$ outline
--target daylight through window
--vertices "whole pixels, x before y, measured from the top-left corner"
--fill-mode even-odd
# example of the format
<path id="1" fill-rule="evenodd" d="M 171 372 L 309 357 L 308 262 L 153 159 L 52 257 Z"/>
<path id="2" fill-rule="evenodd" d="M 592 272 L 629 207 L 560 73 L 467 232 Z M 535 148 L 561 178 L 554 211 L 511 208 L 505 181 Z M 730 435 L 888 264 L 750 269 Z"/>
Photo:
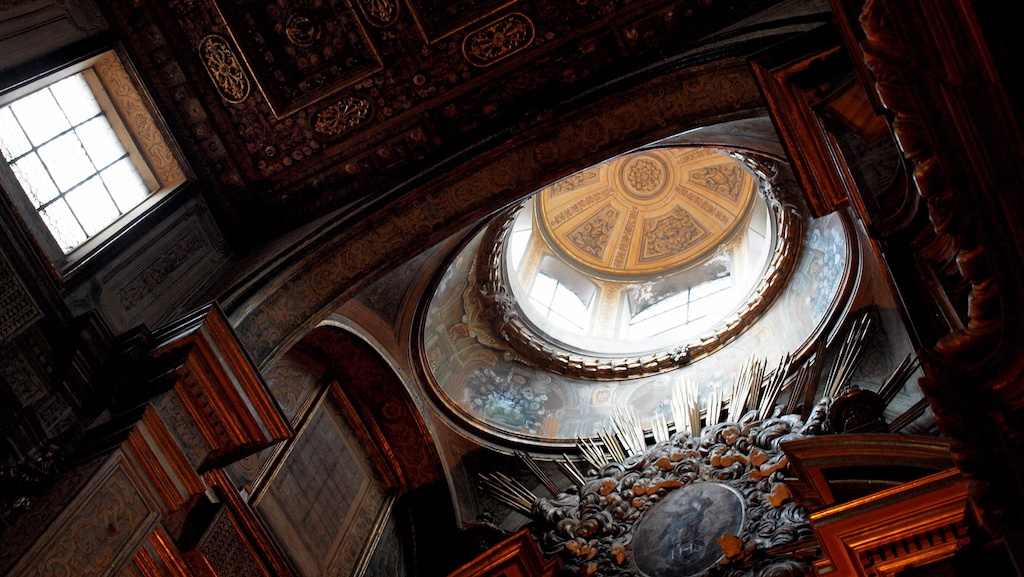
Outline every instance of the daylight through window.
<path id="1" fill-rule="evenodd" d="M 696 148 L 651 149 L 613 159 L 540 191 L 523 204 L 505 235 L 505 279 L 529 330 L 555 347 L 583 355 L 648 355 L 673 348 L 710 332 L 743 305 L 763 278 L 775 248 L 769 238 L 773 217 L 753 175 L 734 159 L 716 150 Z"/>
<path id="2" fill-rule="evenodd" d="M 13 102 L 0 110 L 0 146 L 22 188 L 63 251 L 67 254 L 143 201 L 152 191 L 143 180 L 94 95 L 83 73 L 78 73 Z"/>

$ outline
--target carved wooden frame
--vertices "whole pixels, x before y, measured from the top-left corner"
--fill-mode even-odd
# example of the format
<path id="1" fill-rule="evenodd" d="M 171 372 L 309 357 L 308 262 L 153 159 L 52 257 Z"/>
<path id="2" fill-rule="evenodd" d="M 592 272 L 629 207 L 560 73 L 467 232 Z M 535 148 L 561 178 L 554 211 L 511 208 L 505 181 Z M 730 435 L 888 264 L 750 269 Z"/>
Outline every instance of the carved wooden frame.
<path id="1" fill-rule="evenodd" d="M 967 496 L 966 481 L 957 469 L 950 469 L 840 505 L 812 513 L 810 519 L 825 557 L 814 564 L 818 574 L 863 575 L 870 577 L 895 577 L 907 568 L 930 564 L 950 557 L 969 540 L 967 528 Z"/>
<path id="2" fill-rule="evenodd" d="M 824 120 L 814 108 L 822 101 L 799 86 L 793 80 L 807 75 L 809 70 L 829 59 L 843 57 L 843 47 L 835 42 L 827 27 L 821 27 L 801 37 L 754 56 L 750 64 L 778 133 L 813 216 L 820 217 L 848 205 L 854 189 L 854 178 L 843 157 L 837 140 L 826 127 Z"/>
<path id="3" fill-rule="evenodd" d="M 796 414 L 757 421 L 755 411 L 734 422 L 723 422 L 704 429 L 697 436 L 678 433 L 641 453 L 587 472 L 580 485 L 550 497 L 538 497 L 532 502 L 533 530 L 544 554 L 561 556 L 571 574 L 628 577 L 641 577 L 645 574 L 636 566 L 632 550 L 639 525 L 666 495 L 685 486 L 707 483 L 723 485 L 742 494 L 743 514 L 738 536 L 726 533 L 716 541 L 724 554 L 696 575 L 727 577 L 747 577 L 773 571 L 780 575 L 797 575 L 808 568 L 794 551 L 800 549 L 812 532 L 806 509 L 795 501 L 783 481 L 788 469 L 788 458 L 781 449 L 782 443 L 803 438 L 808 429 Z"/>

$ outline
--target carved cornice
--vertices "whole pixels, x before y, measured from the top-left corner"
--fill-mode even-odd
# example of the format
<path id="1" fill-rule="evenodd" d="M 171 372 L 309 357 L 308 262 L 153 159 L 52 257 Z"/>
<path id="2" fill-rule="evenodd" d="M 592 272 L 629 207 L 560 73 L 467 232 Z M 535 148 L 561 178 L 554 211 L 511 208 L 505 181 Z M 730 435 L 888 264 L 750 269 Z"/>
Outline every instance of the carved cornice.
<path id="1" fill-rule="evenodd" d="M 862 45 L 867 64 L 876 79 L 876 88 L 884 104 L 894 115 L 892 126 L 900 148 L 913 165 L 913 178 L 922 197 L 926 200 L 928 212 L 937 234 L 949 235 L 959 251 L 959 268 L 964 277 L 973 286 L 969 301 L 969 321 L 967 326 L 944 337 L 935 345 L 936 361 L 945 356 L 944 364 L 991 349 L 1002 328 L 1000 293 L 991 267 L 984 264 L 989 258 L 978 234 L 976 209 L 961 200 L 962 192 L 956 188 L 941 157 L 943 146 L 934 142 L 934 135 L 922 113 L 915 82 L 906 78 L 906 71 L 919 67 L 917 59 L 905 51 L 884 1 L 871 0 L 865 6 L 861 19 L 867 37 Z"/>
<path id="2" fill-rule="evenodd" d="M 293 431 L 281 413 L 266 384 L 243 349 L 219 307 L 211 303 L 154 332 L 149 340 L 152 344 L 146 359 L 130 370 L 128 382 L 118 391 L 115 407 L 120 410 L 153 399 L 161 416 L 167 419 L 172 432 L 187 449 L 187 455 L 192 465 L 201 471 L 226 464 L 292 436 Z"/>
<path id="3" fill-rule="evenodd" d="M 564 568 L 559 559 L 545 560 L 527 530 L 522 530 L 506 539 L 475 559 L 456 570 L 448 577 L 501 577 L 512 575 L 527 577 L 556 577 Z"/>
<path id="4" fill-rule="evenodd" d="M 953 556 L 969 539 L 969 520 L 967 516 L 965 483 L 959 471 L 950 469 L 840 505 L 812 513 L 810 519 L 825 557 L 814 564 L 818 574 L 835 573 L 839 575 L 864 575 L 868 577 L 896 577 L 909 568 L 925 566 Z"/>

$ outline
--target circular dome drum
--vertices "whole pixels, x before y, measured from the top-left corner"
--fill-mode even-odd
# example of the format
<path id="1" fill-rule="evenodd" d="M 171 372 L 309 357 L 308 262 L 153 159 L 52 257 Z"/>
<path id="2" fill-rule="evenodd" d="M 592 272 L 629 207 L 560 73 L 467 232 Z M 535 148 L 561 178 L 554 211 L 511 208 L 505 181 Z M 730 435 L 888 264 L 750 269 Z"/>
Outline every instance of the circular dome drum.
<path id="1" fill-rule="evenodd" d="M 667 371 L 710 353 L 736 336 L 765 310 L 793 268 L 801 228 L 800 221 L 771 199 L 771 190 L 742 163 L 723 152 L 706 148 L 663 148 L 622 156 L 558 181 L 534 195 L 489 229 L 478 263 L 481 306 L 492 320 L 494 332 L 531 363 L 556 373 L 591 379 L 621 379 Z"/>
<path id="2" fill-rule="evenodd" d="M 582 174 L 559 182 L 537 193 L 537 227 L 564 259 L 574 266 L 597 276 L 643 280 L 693 266 L 704 260 L 737 232 L 754 204 L 756 181 L 752 174 L 736 161 L 713 149 L 657 149 L 614 159 Z"/>
<path id="3" fill-rule="evenodd" d="M 810 349 L 832 320 L 845 293 L 857 277 L 854 233 L 849 221 L 837 214 L 805 219 L 795 178 L 784 164 L 748 153 L 734 155 L 711 149 L 679 148 L 643 151 L 588 168 L 547 187 L 469 235 L 451 252 L 422 309 L 420 333 L 424 375 L 442 406 L 472 434 L 546 449 L 570 447 L 577 438 L 596 435 L 618 409 L 667 418 L 670 405 L 681 391 L 695 385 L 703 404 L 713 395 L 729 394 L 737 373 L 753 359 L 778 359 Z M 673 165 L 675 189 L 685 185 L 711 202 L 727 191 L 730 171 L 750 184 L 749 204 L 734 203 L 735 225 L 722 231 L 717 244 L 674 263 L 664 259 L 657 269 L 605 271 L 574 258 L 544 231 L 542 199 L 549 193 L 560 201 L 578 193 L 577 200 L 609 190 L 628 170 L 630 158 L 664 158 L 699 158 L 703 164 L 684 171 Z M 630 198 L 616 200 L 619 206 L 656 216 L 670 214 L 665 207 L 697 212 L 699 203 L 656 203 L 668 195 L 647 169 Z M 636 237 L 615 232 L 629 220 L 621 219 L 608 224 L 608 247 L 639 247 Z M 560 211 L 579 206 L 577 228 L 606 205 L 596 202 L 563 204 Z"/>

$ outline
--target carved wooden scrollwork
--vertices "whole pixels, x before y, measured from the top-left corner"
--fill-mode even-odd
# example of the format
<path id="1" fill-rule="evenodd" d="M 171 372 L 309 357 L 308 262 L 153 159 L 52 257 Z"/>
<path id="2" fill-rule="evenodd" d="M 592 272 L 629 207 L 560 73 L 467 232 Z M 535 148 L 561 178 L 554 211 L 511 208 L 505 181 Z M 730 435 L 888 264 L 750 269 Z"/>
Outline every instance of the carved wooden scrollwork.
<path id="1" fill-rule="evenodd" d="M 589 472 L 581 488 L 534 501 L 532 513 L 537 521 L 534 532 L 545 554 L 560 556 L 571 573 L 582 575 L 627 576 L 646 575 L 653 577 L 672 574 L 729 576 L 804 575 L 809 566 L 792 555 L 769 555 L 771 549 L 791 545 L 813 534 L 804 508 L 796 504 L 782 480 L 787 474 L 788 461 L 780 448 L 781 442 L 802 438 L 807 427 L 794 415 L 757 421 L 750 413 L 738 422 L 726 422 L 705 429 L 700 435 L 675 434 L 670 440 L 655 445 L 643 453 Z M 650 527 L 663 539 L 649 539 Z"/>
<path id="2" fill-rule="evenodd" d="M 1004 376 L 990 382 L 980 360 L 989 358 L 992 365 L 1001 365 L 999 348 L 1007 345 L 1006 309 L 1001 292 L 999 267 L 1012 266 L 1008 259 L 1019 256 L 985 240 L 1001 218 L 1016 218 L 989 200 L 997 194 L 990 182 L 978 182 L 974 175 L 984 174 L 968 159 L 990 157 L 993 143 L 1001 148 L 1015 145 L 1004 138 L 977 137 L 984 132 L 1000 132 L 1004 128 L 986 117 L 978 120 L 962 115 L 961 105 L 991 110 L 998 116 L 1001 102 L 985 89 L 991 64 L 985 45 L 948 45 L 951 36 L 933 34 L 955 20 L 957 28 L 974 25 L 976 17 L 967 5 L 950 5 L 949 10 L 916 2 L 898 7 L 882 0 L 869 0 L 864 4 L 859 21 L 865 34 L 860 46 L 882 105 L 892 113 L 892 128 L 901 151 L 910 160 L 914 180 L 937 236 L 948 240 L 949 249 L 955 253 L 959 273 L 970 287 L 965 327 L 953 330 L 922 354 L 927 377 L 921 380 L 921 387 L 931 403 L 940 429 L 956 441 L 951 449 L 957 465 L 970 480 L 969 489 L 975 509 L 988 529 L 996 531 L 1003 525 L 1009 492 L 1000 464 L 1006 458 L 978 422 L 999 422 L 1001 412 L 1013 410 L 1014 403 L 997 396 L 1014 379 Z M 946 138 L 972 134 L 969 142 L 948 142 Z M 978 75 L 960 75 L 963 66 L 977 67 Z M 956 55 L 955 61 L 939 58 L 935 51 Z M 955 103 L 947 98 L 953 92 Z"/>
<path id="3" fill-rule="evenodd" d="M 231 103 L 236 104 L 243 102 L 250 93 L 250 82 L 235 51 L 226 39 L 216 34 L 211 34 L 202 39 L 197 47 L 204 65 L 223 99 Z"/>

